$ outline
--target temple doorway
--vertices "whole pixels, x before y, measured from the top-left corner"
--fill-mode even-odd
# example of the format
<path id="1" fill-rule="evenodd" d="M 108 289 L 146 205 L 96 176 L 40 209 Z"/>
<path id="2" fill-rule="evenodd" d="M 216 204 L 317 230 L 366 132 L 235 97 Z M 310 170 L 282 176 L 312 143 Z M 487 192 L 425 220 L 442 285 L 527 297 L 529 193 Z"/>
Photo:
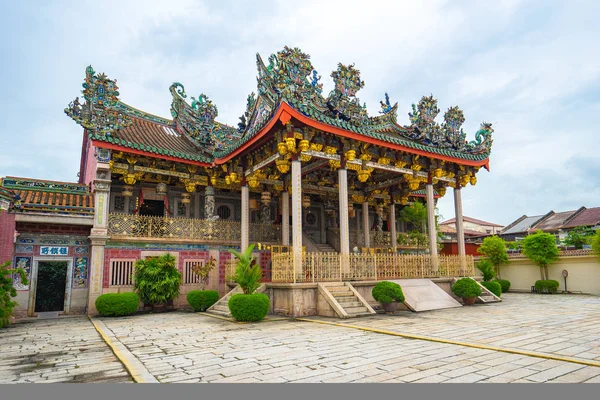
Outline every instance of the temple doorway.
<path id="1" fill-rule="evenodd" d="M 67 281 L 68 265 L 68 261 L 41 261 L 38 263 L 37 284 L 35 302 L 35 312 L 43 312 L 64 311 L 66 286 Z"/>
<path id="2" fill-rule="evenodd" d="M 157 216 L 164 217 L 164 201 L 160 200 L 144 200 L 144 201 L 140 208 L 139 214 L 143 216 Z"/>

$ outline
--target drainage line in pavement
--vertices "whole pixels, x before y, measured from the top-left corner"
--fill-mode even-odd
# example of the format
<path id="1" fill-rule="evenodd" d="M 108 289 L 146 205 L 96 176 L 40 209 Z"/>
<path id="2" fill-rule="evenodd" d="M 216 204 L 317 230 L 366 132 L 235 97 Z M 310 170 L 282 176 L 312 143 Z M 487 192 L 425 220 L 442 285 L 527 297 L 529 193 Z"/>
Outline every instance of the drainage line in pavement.
<path id="1" fill-rule="evenodd" d="M 297 321 L 309 322 L 335 326 L 366 331 L 411 339 L 421 340 L 455 345 L 474 348 L 514 354 L 566 362 L 595 367 L 600 367 L 600 362 L 596 362 L 569 357 L 565 357 L 526 351 L 522 350 L 483 345 L 474 343 L 456 341 L 432 337 L 397 332 L 354 325 L 301 318 L 296 318 Z"/>
<path id="2" fill-rule="evenodd" d="M 93 319 L 88 315 L 88 318 L 91 322 L 106 344 L 109 346 L 116 357 L 123 365 L 129 374 L 136 383 L 157 383 L 158 381 L 145 368 L 135 357 L 132 353 L 131 354 L 121 342 L 114 343 L 108 335 L 104 331 L 100 325 L 101 324 L 106 327 L 106 325 L 100 321 L 98 322 Z M 138 371 L 138 368 L 133 363 L 140 364 L 139 369 L 143 371 Z M 119 349 L 120 346 L 123 349 Z"/>

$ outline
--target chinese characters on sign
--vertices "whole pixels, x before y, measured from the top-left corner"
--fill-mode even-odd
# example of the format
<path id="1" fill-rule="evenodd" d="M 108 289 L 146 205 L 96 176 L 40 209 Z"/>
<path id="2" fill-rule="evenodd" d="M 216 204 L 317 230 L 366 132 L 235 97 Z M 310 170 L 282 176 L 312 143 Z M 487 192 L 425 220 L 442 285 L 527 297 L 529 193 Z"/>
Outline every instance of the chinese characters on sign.
<path id="1" fill-rule="evenodd" d="M 40 249 L 40 255 L 48 255 L 63 256 L 67 256 L 68 254 L 68 247 L 58 246 L 41 246 Z"/>

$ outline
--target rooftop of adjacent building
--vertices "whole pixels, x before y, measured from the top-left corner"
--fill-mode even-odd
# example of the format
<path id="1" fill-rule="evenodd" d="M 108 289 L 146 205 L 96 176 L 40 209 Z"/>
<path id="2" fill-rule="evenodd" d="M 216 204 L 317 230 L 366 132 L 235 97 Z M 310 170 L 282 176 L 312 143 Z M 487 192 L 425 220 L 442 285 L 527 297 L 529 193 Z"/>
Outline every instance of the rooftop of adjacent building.
<path id="1" fill-rule="evenodd" d="M 563 229 L 570 229 L 579 226 L 587 226 L 589 227 L 600 226 L 600 207 L 587 208 L 581 207 L 575 210 L 558 212 L 552 211 L 542 215 L 531 216 L 523 215 L 504 228 L 501 232 L 502 235 L 522 233 L 527 233 L 538 230 L 553 232 Z"/>
<path id="2" fill-rule="evenodd" d="M 477 219 L 466 216 L 463 216 L 463 222 L 469 222 L 480 225 L 484 226 L 503 227 L 503 225 L 498 224 Z M 456 222 L 456 218 L 453 218 L 448 220 L 441 223 L 439 224 L 442 225 L 448 225 L 455 224 Z"/>

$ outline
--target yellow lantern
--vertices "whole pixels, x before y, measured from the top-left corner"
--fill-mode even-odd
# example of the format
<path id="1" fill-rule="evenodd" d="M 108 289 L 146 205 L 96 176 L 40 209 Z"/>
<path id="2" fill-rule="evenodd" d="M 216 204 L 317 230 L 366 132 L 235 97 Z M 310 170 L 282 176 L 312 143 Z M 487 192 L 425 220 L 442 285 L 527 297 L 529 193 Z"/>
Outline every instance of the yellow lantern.
<path id="1" fill-rule="evenodd" d="M 302 207 L 307 208 L 309 208 L 311 204 L 311 200 L 309 195 L 303 195 L 302 200 Z"/>
<path id="2" fill-rule="evenodd" d="M 123 187 L 121 194 L 125 197 L 131 197 L 133 194 L 134 187 L 129 185 L 127 185 Z"/>
<path id="3" fill-rule="evenodd" d="M 300 151 L 307 151 L 309 148 L 310 144 L 308 140 L 304 139 L 299 141 L 298 147 Z"/>
<path id="4" fill-rule="evenodd" d="M 348 210 L 349 216 L 349 218 L 354 218 L 356 215 L 354 207 L 351 205 L 350 205 Z"/>
<path id="5" fill-rule="evenodd" d="M 188 193 L 182 193 L 181 196 L 181 203 L 186 204 L 190 204 L 191 200 L 191 195 Z"/>
<path id="6" fill-rule="evenodd" d="M 258 210 L 258 203 L 256 199 L 252 198 L 253 199 L 249 199 L 249 208 L 252 210 Z"/>
<path id="7" fill-rule="evenodd" d="M 283 174 L 284 174 L 288 172 L 290 168 L 290 164 L 288 160 L 276 160 L 276 166 L 279 172 Z"/>
<path id="8" fill-rule="evenodd" d="M 261 195 L 261 202 L 266 205 L 268 205 L 269 204 L 271 200 L 271 196 L 270 192 L 267 191 L 263 191 Z"/>
<path id="9" fill-rule="evenodd" d="M 287 153 L 287 147 L 286 143 L 282 142 L 279 142 L 277 146 L 279 154 L 284 155 Z"/>

